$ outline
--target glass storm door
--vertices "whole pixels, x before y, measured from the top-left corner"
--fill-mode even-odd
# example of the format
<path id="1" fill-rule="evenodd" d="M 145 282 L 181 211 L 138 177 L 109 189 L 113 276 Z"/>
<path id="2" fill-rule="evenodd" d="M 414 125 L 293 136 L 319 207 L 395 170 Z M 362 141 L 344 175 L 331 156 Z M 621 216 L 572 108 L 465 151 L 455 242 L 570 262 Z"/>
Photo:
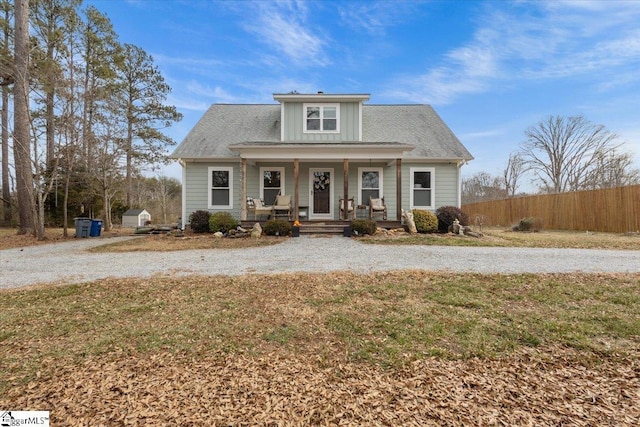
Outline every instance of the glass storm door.
<path id="1" fill-rule="evenodd" d="M 333 196 L 331 188 L 332 182 L 333 169 L 310 169 L 310 219 L 333 219 Z"/>

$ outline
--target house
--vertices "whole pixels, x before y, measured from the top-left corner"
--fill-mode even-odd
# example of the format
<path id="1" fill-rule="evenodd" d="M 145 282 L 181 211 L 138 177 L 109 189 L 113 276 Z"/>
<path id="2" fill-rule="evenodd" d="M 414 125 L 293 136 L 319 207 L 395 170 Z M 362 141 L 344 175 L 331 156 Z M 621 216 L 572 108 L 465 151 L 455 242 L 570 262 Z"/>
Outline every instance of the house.
<path id="1" fill-rule="evenodd" d="M 140 227 L 144 226 L 151 221 L 151 216 L 146 209 L 130 209 L 123 213 L 122 218 L 122 227 Z"/>
<path id="2" fill-rule="evenodd" d="M 182 217 L 186 219 L 195 210 L 226 211 L 241 220 L 247 219 L 247 198 L 260 198 L 270 206 L 278 194 L 292 195 L 293 218 L 316 220 L 338 220 L 340 200 L 353 198 L 361 217 L 371 197 L 384 198 L 389 220 L 400 221 L 402 209 L 417 209 L 433 210 L 445 205 L 460 206 L 461 189 L 461 167 L 473 157 L 432 108 L 428 105 L 368 105 L 369 94 L 302 94 L 294 93 L 274 94 L 275 104 L 213 104 L 170 156 L 182 164 Z"/>

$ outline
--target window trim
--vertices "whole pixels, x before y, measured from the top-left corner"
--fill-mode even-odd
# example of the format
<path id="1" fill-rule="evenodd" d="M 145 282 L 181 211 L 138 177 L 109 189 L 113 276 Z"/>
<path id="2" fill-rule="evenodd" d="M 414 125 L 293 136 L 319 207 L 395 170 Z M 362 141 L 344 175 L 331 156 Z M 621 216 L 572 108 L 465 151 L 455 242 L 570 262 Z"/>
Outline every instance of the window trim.
<path id="1" fill-rule="evenodd" d="M 411 167 L 410 170 L 409 188 L 410 200 L 410 209 L 424 209 L 435 210 L 435 168 L 431 167 Z M 429 206 L 418 206 L 414 205 L 414 174 L 417 172 L 428 172 L 432 175 L 430 177 L 431 187 L 429 190 L 431 191 L 430 204 Z"/>
<path id="2" fill-rule="evenodd" d="M 208 169 L 208 209 L 213 210 L 220 210 L 233 209 L 233 167 L 229 166 L 209 166 Z M 229 172 L 229 205 L 213 205 L 212 194 L 213 187 L 212 176 L 212 171 L 225 171 Z M 221 187 L 215 187 L 218 188 L 223 188 Z"/>
<path id="3" fill-rule="evenodd" d="M 379 180 L 379 185 L 378 189 L 379 193 L 379 198 L 384 197 L 383 188 L 383 167 L 358 167 L 358 205 L 368 205 L 369 200 L 362 200 L 362 189 L 363 191 L 362 182 L 362 174 L 365 172 L 378 172 Z"/>
<path id="4" fill-rule="evenodd" d="M 328 134 L 336 134 L 340 133 L 340 103 L 303 103 L 303 133 L 307 133 L 311 134 L 315 133 Z M 320 108 L 320 118 L 321 130 L 307 130 L 307 109 L 311 107 L 316 107 Z M 326 107 L 335 108 L 336 110 L 336 130 L 323 130 L 324 126 L 324 110 Z"/>
<path id="5" fill-rule="evenodd" d="M 259 176 L 260 184 L 259 182 L 260 187 L 259 192 L 260 198 L 264 200 L 264 171 L 279 171 L 281 176 L 280 187 L 281 194 L 285 194 L 285 167 L 270 167 L 260 167 Z"/>

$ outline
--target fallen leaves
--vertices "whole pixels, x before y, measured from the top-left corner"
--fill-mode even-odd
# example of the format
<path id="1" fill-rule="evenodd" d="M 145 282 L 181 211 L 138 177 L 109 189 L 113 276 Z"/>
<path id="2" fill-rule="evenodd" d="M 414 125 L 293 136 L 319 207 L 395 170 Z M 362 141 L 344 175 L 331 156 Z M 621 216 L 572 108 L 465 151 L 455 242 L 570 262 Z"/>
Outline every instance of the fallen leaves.
<path id="1" fill-rule="evenodd" d="M 4 291 L 0 307 L 0 408 L 51 410 L 52 425 L 324 425 L 566 425 L 570 426 L 637 425 L 640 415 L 640 347 L 637 332 L 638 274 L 603 275 L 464 275 L 403 271 L 365 274 L 350 273 L 257 275 L 223 277 L 161 276 L 144 279 L 113 279 L 78 285 Z M 540 338 L 534 346 L 520 330 L 528 330 Z M 583 337 L 570 347 L 577 333 Z"/>
<path id="2" fill-rule="evenodd" d="M 576 350 L 553 347 L 542 350 L 523 350 L 504 358 L 459 360 L 454 361 L 431 358 L 416 361 L 401 368 L 388 370 L 374 365 L 339 362 L 327 365 L 325 360 L 304 353 L 282 352 L 260 355 L 210 353 L 196 357 L 166 352 L 151 354 L 90 357 L 79 367 L 61 366 L 52 368 L 38 380 L 25 387 L 12 388 L 0 400 L 0 407 L 51 410 L 52 424 L 61 425 L 223 425 L 432 425 L 444 426 L 467 425 L 617 425 L 637 425 L 640 415 L 640 370 L 638 352 L 623 359 L 610 358 L 587 366 L 581 363 L 581 356 Z"/>

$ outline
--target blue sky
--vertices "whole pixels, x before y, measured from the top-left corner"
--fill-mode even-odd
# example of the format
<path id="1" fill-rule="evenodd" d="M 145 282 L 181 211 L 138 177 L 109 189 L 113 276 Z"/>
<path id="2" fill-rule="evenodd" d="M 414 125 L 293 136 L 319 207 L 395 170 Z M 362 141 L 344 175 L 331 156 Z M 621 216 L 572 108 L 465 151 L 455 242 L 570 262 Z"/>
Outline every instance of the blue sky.
<path id="1" fill-rule="evenodd" d="M 466 177 L 482 170 L 499 176 L 509 156 L 524 139 L 524 130 L 549 115 L 580 115 L 619 134 L 625 150 L 635 153 L 636 167 L 640 167 L 640 1 L 276 1 L 134 0 L 85 0 L 109 16 L 122 42 L 138 45 L 151 55 L 173 90 L 168 100 L 185 118 L 167 132 L 179 143 L 212 103 L 273 103 L 273 94 L 295 90 L 301 93 L 371 93 L 370 104 L 430 103 L 475 157 L 463 170 Z M 180 178 L 180 167 L 172 164 L 161 173 Z"/>

